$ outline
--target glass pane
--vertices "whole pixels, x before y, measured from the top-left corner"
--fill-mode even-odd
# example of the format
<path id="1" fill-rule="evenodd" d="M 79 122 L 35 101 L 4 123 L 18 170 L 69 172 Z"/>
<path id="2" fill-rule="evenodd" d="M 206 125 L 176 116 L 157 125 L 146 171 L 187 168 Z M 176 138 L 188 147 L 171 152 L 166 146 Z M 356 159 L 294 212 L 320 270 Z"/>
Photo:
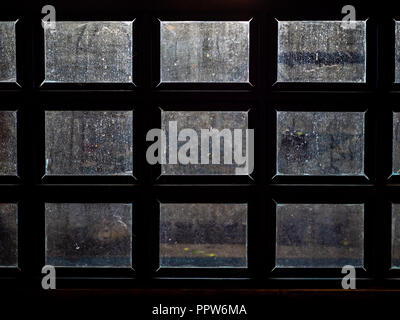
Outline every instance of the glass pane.
<path id="1" fill-rule="evenodd" d="M 247 204 L 235 204 L 197 203 L 189 204 L 165 203 L 160 205 L 161 214 L 160 221 L 160 267 L 166 267 L 247 267 Z"/>
<path id="2" fill-rule="evenodd" d="M 248 127 L 248 112 L 211 112 L 207 111 L 199 112 L 175 111 L 162 111 L 162 117 L 161 124 L 166 136 L 166 147 L 162 148 L 164 152 L 167 163 L 162 165 L 162 175 L 248 175 L 246 156 L 246 130 Z M 193 129 L 197 135 L 189 138 L 185 136 L 178 142 L 176 137 L 183 133 L 183 129 Z M 235 140 L 234 129 L 242 129 L 242 135 Z M 239 150 L 243 160 L 242 162 L 234 156 L 234 150 Z M 190 150 L 186 153 L 181 153 L 186 149 L 187 143 L 193 144 L 193 150 Z M 177 134 L 174 135 L 172 127 L 176 121 Z M 169 154 L 176 154 L 177 160 L 174 162 Z M 190 162 L 186 164 L 182 161 L 185 157 L 190 158 Z M 202 154 L 205 156 L 202 161 Z M 203 128 L 203 135 L 201 131 Z"/>
<path id="3" fill-rule="evenodd" d="M 16 53 L 15 26 L 16 22 L 0 22 L 0 82 L 16 82 Z"/>
<path id="4" fill-rule="evenodd" d="M 395 175 L 399 175 L 400 173 L 400 113 L 394 111 L 393 116 L 393 137 L 392 158 L 392 174 Z"/>
<path id="5" fill-rule="evenodd" d="M 400 204 L 395 203 L 397 204 L 392 204 L 392 267 L 395 268 L 399 268 L 400 266 Z"/>
<path id="6" fill-rule="evenodd" d="M 161 82 L 195 82 L 228 83 L 236 82 L 243 83 L 249 81 L 249 21 L 243 21 L 216 22 L 206 21 L 202 22 L 198 21 L 161 21 L 161 51 L 160 72 Z"/>
<path id="7" fill-rule="evenodd" d="M 1 203 L 0 206 L 0 267 L 17 267 L 17 204 L 9 204 Z"/>
<path id="8" fill-rule="evenodd" d="M 12 111 L 0 111 L 0 175 L 17 175 L 17 116 L 16 112 Z"/>
<path id="9" fill-rule="evenodd" d="M 132 22 L 119 21 L 117 22 L 95 21 L 97 22 L 56 22 L 54 29 L 50 28 L 50 24 L 45 30 L 45 82 L 72 83 L 128 83 L 132 82 L 132 52 L 133 48 L 132 35 Z"/>
<path id="10" fill-rule="evenodd" d="M 45 117 L 46 125 L 45 141 L 46 151 L 46 175 L 132 175 L 132 121 L 133 113 L 130 111 L 46 111 Z"/>
<path id="11" fill-rule="evenodd" d="M 364 121 L 365 113 L 361 112 L 287 112 L 279 111 L 277 114 L 277 175 L 364 175 Z"/>
<path id="12" fill-rule="evenodd" d="M 360 21 L 346 22 L 338 21 L 278 21 L 278 69 L 277 82 L 352 82 L 361 83 L 366 82 L 366 21 Z"/>
<path id="13" fill-rule="evenodd" d="M 395 21 L 395 83 L 399 83 L 400 81 L 400 23 L 399 21 Z"/>
<path id="14" fill-rule="evenodd" d="M 352 265 L 356 267 L 363 267 L 364 235 L 364 217 L 363 219 L 364 208 L 363 204 L 277 204 L 276 227 L 277 236 L 276 245 L 276 267 L 297 267 L 304 268 L 311 267 L 315 268 L 332 267 L 336 267 L 340 268 L 346 265 Z"/>
<path id="15" fill-rule="evenodd" d="M 112 203 L 46 203 L 45 207 L 46 223 L 46 264 L 55 266 L 74 267 L 132 267 L 132 205 L 128 204 Z"/>

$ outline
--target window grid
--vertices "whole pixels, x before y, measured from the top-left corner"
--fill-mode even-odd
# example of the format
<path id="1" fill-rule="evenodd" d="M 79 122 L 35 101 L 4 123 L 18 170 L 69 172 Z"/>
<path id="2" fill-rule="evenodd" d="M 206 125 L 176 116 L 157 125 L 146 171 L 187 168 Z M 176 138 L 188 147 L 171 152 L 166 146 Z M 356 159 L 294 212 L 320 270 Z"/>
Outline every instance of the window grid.
<path id="1" fill-rule="evenodd" d="M 372 286 L 384 278 L 400 276 L 396 270 L 390 270 L 390 227 L 391 219 L 390 202 L 399 202 L 397 177 L 389 177 L 391 171 L 392 111 L 398 111 L 398 85 L 394 84 L 394 24 L 390 15 L 372 11 L 359 13 L 370 17 L 367 23 L 367 81 L 365 85 L 274 84 L 276 75 L 276 18 L 287 20 L 325 20 L 324 13 L 301 11 L 265 8 L 260 12 L 248 12 L 245 17 L 209 12 L 204 20 L 233 19 L 244 20 L 251 17 L 251 59 L 250 74 L 252 86 L 243 87 L 202 85 L 198 91 L 195 86 L 156 86 L 158 78 L 158 32 L 134 32 L 137 73 L 136 88 L 114 85 L 89 86 L 41 86 L 43 65 L 43 30 L 34 15 L 26 14 L 17 24 L 17 80 L 21 87 L 1 83 L 2 110 L 12 110 L 16 105 L 18 109 L 18 166 L 19 178 L 0 177 L 0 200 L 4 202 L 19 202 L 19 270 L 0 270 L 0 275 L 32 278 L 40 276 L 40 270 L 44 263 L 44 202 L 112 202 L 133 203 L 134 240 L 133 245 L 134 272 L 117 272 L 113 270 L 69 270 L 59 272 L 66 277 L 60 285 L 79 286 L 92 276 L 110 276 L 112 284 L 121 284 L 126 280 L 129 286 L 136 286 L 135 280 L 149 283 L 158 276 L 189 277 L 249 278 L 248 286 L 267 286 L 272 278 L 305 276 L 311 278 L 323 275 L 335 279 L 341 276 L 340 270 L 285 270 L 281 272 L 274 269 L 275 201 L 366 203 L 365 272 L 360 270 L 367 280 L 359 285 L 367 287 Z M 156 181 L 157 170 L 145 162 L 145 134 L 160 118 L 159 107 L 168 106 L 178 111 L 180 105 L 189 106 L 199 104 L 204 105 L 229 106 L 234 102 L 242 107 L 249 107 L 254 116 L 256 155 L 253 179 L 244 183 L 235 179 L 200 179 L 189 185 L 189 180 L 170 179 L 166 181 Z M 114 106 L 125 106 L 127 110 L 133 110 L 134 118 L 140 119 L 133 128 L 141 142 L 135 144 L 134 154 L 142 155 L 136 163 L 135 181 L 118 178 L 42 180 L 44 160 L 44 110 L 52 110 L 55 101 L 59 110 L 77 108 L 98 110 Z M 340 105 L 340 111 L 350 111 L 347 107 L 367 111 L 366 134 L 366 161 L 368 180 L 348 179 L 291 178 L 284 180 L 273 179 L 274 161 L 276 109 L 283 106 L 304 111 L 333 109 Z M 183 201 L 224 202 L 240 201 L 248 203 L 248 245 L 249 269 L 239 271 L 201 270 L 197 273 L 158 271 L 157 251 L 159 210 L 158 201 Z M 148 14 L 146 10 L 131 10 L 123 13 L 135 19 L 135 30 L 157 30 L 157 14 Z M 87 8 L 79 13 L 82 17 L 67 15 L 61 19 L 122 20 L 117 6 L 111 13 L 94 15 Z M 189 10 L 173 17 L 177 20 L 197 20 Z M 292 280 L 291 285 L 310 286 L 308 280 Z M 332 287 L 332 282 L 321 280 L 320 286 Z M 75 276 L 83 277 L 78 281 L 67 278 Z M 9 15 L 20 17 L 18 10 Z M 288 286 L 278 282 L 274 281 L 275 286 Z M 171 17 L 160 14 L 168 21 Z"/>

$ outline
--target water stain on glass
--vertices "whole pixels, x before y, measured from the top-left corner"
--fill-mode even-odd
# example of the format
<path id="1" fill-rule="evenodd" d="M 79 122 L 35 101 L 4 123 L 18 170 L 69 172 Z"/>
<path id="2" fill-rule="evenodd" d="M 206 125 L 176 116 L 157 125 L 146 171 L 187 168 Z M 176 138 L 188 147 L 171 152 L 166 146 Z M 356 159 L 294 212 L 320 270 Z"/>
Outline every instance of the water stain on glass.
<path id="1" fill-rule="evenodd" d="M 0 111 L 0 176 L 5 175 L 10 175 L 14 176 L 17 175 L 17 113 L 14 111 Z"/>
<path id="2" fill-rule="evenodd" d="M 133 160 L 132 148 L 133 128 L 133 111 L 45 111 L 45 143 L 46 165 L 46 175 L 127 175 L 132 176 Z"/>
<path id="3" fill-rule="evenodd" d="M 132 267 L 132 205 L 119 203 L 45 203 L 45 210 L 46 248 L 46 264 L 65 267 Z"/>
<path id="4" fill-rule="evenodd" d="M 16 22 L 0 22 L 0 82 L 16 82 L 17 75 L 16 74 L 16 34 L 15 32 Z"/>
<path id="5" fill-rule="evenodd" d="M 276 267 L 287 268 L 340 268 L 346 265 L 352 265 L 356 267 L 363 267 L 364 252 L 364 204 L 278 204 L 276 215 Z"/>
<path id="6" fill-rule="evenodd" d="M 178 267 L 189 268 L 196 268 L 247 267 L 247 204 L 192 203 L 161 203 L 160 208 L 160 266 L 168 268 Z"/>
<path id="7" fill-rule="evenodd" d="M 235 148 L 241 151 L 241 156 L 246 157 L 246 129 L 248 129 L 248 113 L 239 111 L 162 111 L 161 116 L 161 128 L 166 132 L 166 145 L 163 149 L 167 162 L 170 159 L 169 154 L 170 143 L 169 136 L 169 123 L 176 120 L 178 133 L 184 129 L 193 129 L 196 133 L 198 137 L 197 142 L 197 160 L 198 164 L 183 164 L 178 162 L 177 164 L 162 164 L 162 175 L 236 175 L 236 169 L 245 167 L 247 163 L 239 164 L 235 162 L 234 152 Z M 220 141 L 219 148 L 216 144 L 215 153 L 219 153 L 219 164 L 213 164 L 212 156 L 213 152 L 213 141 Z M 201 164 L 201 152 L 208 154 L 209 164 Z M 242 139 L 234 139 L 234 129 L 242 129 Z M 211 138 L 207 135 L 201 135 L 201 129 L 209 130 L 214 129 L 219 130 L 211 133 Z M 178 141 L 175 145 L 178 151 L 189 139 L 188 137 L 186 141 Z M 227 133 L 226 139 L 222 132 L 226 128 L 231 134 Z M 202 144 L 209 147 L 205 150 L 201 148 Z M 240 174 L 246 174 L 243 169 Z M 232 157 L 232 161 L 230 161 L 229 153 Z M 225 146 L 227 150 L 225 159 Z"/>
<path id="8" fill-rule="evenodd" d="M 351 21 L 347 22 L 339 21 L 278 21 L 278 59 L 277 82 L 335 82 L 366 83 L 366 21 Z"/>
<path id="9" fill-rule="evenodd" d="M 48 27 L 44 29 L 45 39 L 45 82 L 56 83 L 132 83 L 133 31 L 133 22 L 121 21 L 108 21 L 80 22 L 64 21 L 55 23 L 55 28 Z"/>
<path id="10" fill-rule="evenodd" d="M 0 203 L 0 267 L 17 267 L 17 261 L 18 257 L 17 248 L 18 244 L 17 243 L 17 204 Z"/>
<path id="11" fill-rule="evenodd" d="M 293 112 L 279 111 L 277 114 L 277 175 L 293 175 L 297 176 L 306 175 L 323 175 L 342 176 L 349 175 L 360 176 L 364 175 L 364 134 L 365 112 Z"/>
<path id="12" fill-rule="evenodd" d="M 197 83 L 201 82 L 210 83 L 249 83 L 249 21 L 173 21 L 161 21 L 161 43 L 160 72 L 161 82 L 176 82 Z"/>

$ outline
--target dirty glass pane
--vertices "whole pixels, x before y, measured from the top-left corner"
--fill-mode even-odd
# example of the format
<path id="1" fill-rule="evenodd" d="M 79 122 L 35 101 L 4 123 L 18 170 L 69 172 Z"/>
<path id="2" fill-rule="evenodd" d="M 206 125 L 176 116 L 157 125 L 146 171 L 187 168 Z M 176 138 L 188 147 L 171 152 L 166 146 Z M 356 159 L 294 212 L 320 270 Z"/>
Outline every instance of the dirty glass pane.
<path id="1" fill-rule="evenodd" d="M 278 67 L 277 82 L 349 82 L 362 83 L 366 82 L 366 21 L 360 21 L 346 22 L 338 21 L 278 21 Z"/>
<path id="2" fill-rule="evenodd" d="M 392 204 L 392 267 L 395 268 L 400 268 L 400 204 L 395 203 L 397 204 Z"/>
<path id="3" fill-rule="evenodd" d="M 45 210 L 46 244 L 46 264 L 55 266 L 74 267 L 132 267 L 132 205 L 128 204 L 114 203 L 45 203 Z"/>
<path id="4" fill-rule="evenodd" d="M 0 22 L 0 82 L 16 82 L 16 47 L 15 22 Z"/>
<path id="5" fill-rule="evenodd" d="M 160 221 L 160 267 L 247 267 L 247 204 L 188 203 L 184 204 L 170 203 L 164 203 L 160 205 L 161 214 Z"/>
<path id="6" fill-rule="evenodd" d="M 46 175 L 132 175 L 132 116 L 134 114 L 130 111 L 46 111 L 45 118 Z"/>
<path id="7" fill-rule="evenodd" d="M 11 204 L 1 203 L 0 206 L 0 267 L 16 267 L 17 265 L 17 204 Z"/>
<path id="8" fill-rule="evenodd" d="M 73 22 L 55 22 L 55 28 L 51 29 L 51 24 L 48 22 L 44 32 L 45 36 L 45 82 L 68 83 L 128 83 L 132 82 L 132 52 L 133 48 L 132 35 L 132 22 L 121 21 L 115 22 L 98 21 L 94 22 Z"/>
<path id="9" fill-rule="evenodd" d="M 334 267 L 342 267 L 345 265 L 352 265 L 358 267 L 363 266 L 364 238 L 364 204 L 278 204 L 276 216 L 276 231 L 277 235 L 276 244 L 276 267 L 297 267 L 304 268 L 311 267 L 315 268 Z"/>
<path id="10" fill-rule="evenodd" d="M 216 22 L 206 21 L 161 21 L 161 49 L 160 72 L 161 82 L 196 82 L 229 83 L 235 82 L 244 83 L 249 81 L 249 21 L 220 21 Z"/>
<path id="11" fill-rule="evenodd" d="M 277 175 L 364 175 L 364 118 L 365 114 L 362 112 L 287 112 L 279 111 L 277 114 Z"/>
<path id="12" fill-rule="evenodd" d="M 0 175 L 17 175 L 17 113 L 13 111 L 0 111 Z"/>
<path id="13" fill-rule="evenodd" d="M 395 83 L 399 83 L 400 81 L 400 23 L 399 21 L 395 21 Z"/>
<path id="14" fill-rule="evenodd" d="M 392 174 L 395 175 L 399 175 L 400 173 L 400 113 L 394 111 L 393 116 L 393 136 L 392 157 Z"/>
<path id="15" fill-rule="evenodd" d="M 166 142 L 163 150 L 167 164 L 162 164 L 162 175 L 248 175 L 248 163 L 246 155 L 246 130 L 248 127 L 248 113 L 239 111 L 219 112 L 204 111 L 200 112 L 195 111 L 191 112 L 187 111 L 162 111 L 161 125 L 166 134 Z M 189 136 L 183 135 L 179 138 L 184 129 L 189 129 L 194 130 L 194 136 Z M 235 139 L 234 129 L 241 129 L 241 135 Z M 239 150 L 242 159 L 234 156 L 234 150 Z M 175 134 L 173 129 L 176 125 L 177 130 Z M 173 160 L 173 155 L 176 155 L 176 161 Z M 187 162 L 181 161 L 187 158 Z M 202 153 L 204 157 L 202 161 Z"/>

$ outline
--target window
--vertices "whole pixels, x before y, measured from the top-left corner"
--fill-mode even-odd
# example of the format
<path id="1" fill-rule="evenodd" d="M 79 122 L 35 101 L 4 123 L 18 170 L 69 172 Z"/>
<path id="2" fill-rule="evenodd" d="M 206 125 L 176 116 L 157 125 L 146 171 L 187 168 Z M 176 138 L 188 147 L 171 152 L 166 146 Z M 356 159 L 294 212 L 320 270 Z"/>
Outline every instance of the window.
<path id="1" fill-rule="evenodd" d="M 46 111 L 46 175 L 132 175 L 132 112 L 114 111 Z"/>
<path id="2" fill-rule="evenodd" d="M 83 21 L 79 22 L 65 21 L 56 21 L 54 30 L 48 22 L 44 30 L 45 34 L 45 82 L 68 83 L 123 83 L 132 82 L 133 77 L 132 72 L 132 58 L 133 52 L 132 29 L 132 22 L 109 22 L 103 21 L 91 22 Z"/>
<path id="3" fill-rule="evenodd" d="M 16 22 L 0 22 L 0 82 L 16 82 L 17 75 L 16 68 L 16 36 L 15 32 L 16 28 Z"/>
<path id="4" fill-rule="evenodd" d="M 18 265 L 17 259 L 18 255 L 17 250 L 17 205 L 13 204 L 1 203 L 0 206 L 0 267 L 14 267 Z"/>
<path id="5" fill-rule="evenodd" d="M 278 82 L 366 82 L 366 22 L 316 21 L 278 21 Z"/>
<path id="6" fill-rule="evenodd" d="M 363 266 L 363 251 L 364 241 L 363 233 L 364 228 L 363 217 L 364 210 L 362 204 L 278 204 L 276 214 L 277 215 L 276 222 L 277 238 L 276 247 L 276 266 L 279 267 L 305 268 L 310 267 L 335 267 L 340 268 L 346 265 L 359 266 Z"/>
<path id="7" fill-rule="evenodd" d="M 161 203 L 160 208 L 160 267 L 247 267 L 247 204 L 237 204 L 195 203 L 191 204 L 187 203 L 183 204 L 173 203 Z"/>
<path id="8" fill-rule="evenodd" d="M 246 157 L 246 129 L 248 129 L 248 116 L 247 112 L 233 111 L 226 112 L 194 111 L 162 111 L 161 116 L 161 126 L 166 135 L 166 144 L 165 149 L 167 164 L 162 165 L 162 175 L 227 175 L 246 174 L 246 161 L 242 164 L 238 164 L 235 160 L 234 152 L 238 152 L 241 157 Z M 196 136 L 191 137 L 197 145 L 196 151 L 191 151 L 193 156 L 188 164 L 171 164 L 170 148 L 175 141 L 170 140 L 174 135 L 178 134 L 176 148 L 178 152 L 183 152 L 185 144 L 189 138 L 181 136 L 185 129 L 190 129 L 195 130 Z M 170 132 L 170 126 L 174 130 L 174 123 L 176 123 L 177 134 Z M 235 136 L 235 129 L 240 130 L 240 135 Z M 208 133 L 204 132 L 208 129 Z M 243 170 L 235 170 L 239 168 Z"/>
<path id="9" fill-rule="evenodd" d="M 16 112 L 10 111 L 0 111 L 0 175 L 17 175 L 17 122 Z"/>
<path id="10" fill-rule="evenodd" d="M 277 156 L 277 167 L 279 175 L 364 175 L 364 113 L 358 112 L 285 112 L 279 111 L 277 114 Z"/>
<path id="11" fill-rule="evenodd" d="M 161 21 L 161 50 L 160 54 L 161 76 L 161 82 L 208 82 L 221 83 L 238 82 L 240 83 L 249 82 L 249 21 Z"/>
<path id="12" fill-rule="evenodd" d="M 131 232 L 132 228 L 132 206 L 127 204 L 87 203 L 46 203 L 46 264 L 57 266 L 70 267 L 132 267 L 132 236 Z"/>

